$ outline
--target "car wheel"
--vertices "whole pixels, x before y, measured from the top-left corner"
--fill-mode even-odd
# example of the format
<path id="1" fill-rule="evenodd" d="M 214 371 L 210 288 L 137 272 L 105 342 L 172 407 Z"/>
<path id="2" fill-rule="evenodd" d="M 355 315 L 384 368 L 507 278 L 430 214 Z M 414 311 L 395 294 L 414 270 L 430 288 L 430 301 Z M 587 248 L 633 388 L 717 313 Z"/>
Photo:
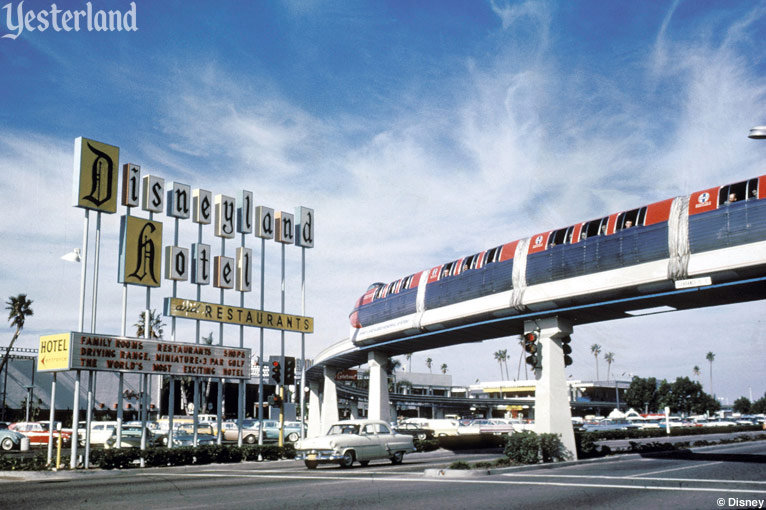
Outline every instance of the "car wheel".
<path id="1" fill-rule="evenodd" d="M 2 448 L 2 450 L 9 451 L 13 449 L 14 445 L 14 443 L 12 439 L 8 437 L 5 437 L 0 444 L 0 448 Z"/>
<path id="2" fill-rule="evenodd" d="M 366 461 L 360 461 L 360 465 L 363 467 L 364 467 L 368 466 L 370 462 L 369 460 L 364 460 Z"/>
<path id="3" fill-rule="evenodd" d="M 304 462 L 307 468 L 312 470 L 317 468 L 318 462 L 316 461 L 306 460 Z"/>
<path id="4" fill-rule="evenodd" d="M 293 432 L 294 433 L 290 433 L 287 437 L 287 441 L 290 442 L 295 442 L 299 439 L 299 435 L 297 433 Z"/>
<path id="5" fill-rule="evenodd" d="M 255 443 L 256 441 L 256 437 L 253 435 L 249 435 L 244 438 L 244 442 L 251 445 Z"/>
<path id="6" fill-rule="evenodd" d="M 353 450 L 349 450 L 344 453 L 343 457 L 340 461 L 340 466 L 343 468 L 351 468 L 355 460 L 355 456 Z"/>
<path id="7" fill-rule="evenodd" d="M 417 439 L 422 441 L 425 440 L 426 440 L 427 436 L 426 434 L 421 432 L 417 434 Z"/>
<path id="8" fill-rule="evenodd" d="M 392 455 L 391 460 L 392 464 L 399 465 L 397 464 L 402 464 L 403 460 L 404 453 L 400 451 L 399 451 L 397 452 L 396 452 Z"/>

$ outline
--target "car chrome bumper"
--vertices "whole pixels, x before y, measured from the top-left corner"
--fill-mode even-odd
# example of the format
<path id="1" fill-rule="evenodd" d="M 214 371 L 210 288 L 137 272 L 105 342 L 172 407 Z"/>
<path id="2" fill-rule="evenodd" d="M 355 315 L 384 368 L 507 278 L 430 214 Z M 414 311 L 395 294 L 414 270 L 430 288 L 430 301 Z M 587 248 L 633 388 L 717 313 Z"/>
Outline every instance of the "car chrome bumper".
<path id="1" fill-rule="evenodd" d="M 343 454 L 332 450 L 301 450 L 296 452 L 296 460 L 327 462 L 338 461 L 343 458 Z"/>

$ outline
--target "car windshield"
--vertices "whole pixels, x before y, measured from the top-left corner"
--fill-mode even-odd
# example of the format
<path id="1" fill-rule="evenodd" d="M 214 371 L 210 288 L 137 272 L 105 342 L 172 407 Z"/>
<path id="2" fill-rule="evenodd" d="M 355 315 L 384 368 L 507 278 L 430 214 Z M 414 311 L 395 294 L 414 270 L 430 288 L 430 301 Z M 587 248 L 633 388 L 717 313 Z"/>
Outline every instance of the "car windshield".
<path id="1" fill-rule="evenodd" d="M 327 435 L 352 434 L 359 434 L 359 426 L 351 424 L 337 424 L 332 426 Z"/>

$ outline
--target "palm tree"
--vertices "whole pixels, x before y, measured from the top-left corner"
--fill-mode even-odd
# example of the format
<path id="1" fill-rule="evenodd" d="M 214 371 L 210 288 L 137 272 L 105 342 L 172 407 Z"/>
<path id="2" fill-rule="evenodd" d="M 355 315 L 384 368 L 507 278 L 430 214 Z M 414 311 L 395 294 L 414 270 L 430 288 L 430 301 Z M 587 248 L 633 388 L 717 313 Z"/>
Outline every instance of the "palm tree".
<path id="1" fill-rule="evenodd" d="M 503 363 L 505 366 L 506 380 L 510 380 L 508 369 L 508 361 L 509 357 L 507 353 L 507 349 L 506 349 L 501 350 L 501 351 L 503 359 Z"/>
<path id="2" fill-rule="evenodd" d="M 432 373 L 432 369 L 431 371 L 433 360 L 429 357 L 428 357 L 425 362 L 428 368 L 430 373 Z"/>
<path id="3" fill-rule="evenodd" d="M 519 365 L 517 373 L 517 380 L 520 379 L 520 369 L 525 356 L 525 349 L 524 347 L 525 343 L 522 335 L 520 335 L 518 341 L 520 348 L 520 352 Z M 525 379 L 528 379 L 527 365 L 525 362 L 524 366 L 525 370 Z"/>
<path id="4" fill-rule="evenodd" d="M 609 352 L 604 355 L 605 360 L 608 364 L 607 382 L 609 380 L 610 374 L 611 364 L 613 363 L 614 359 L 614 354 L 613 352 Z"/>
<path id="5" fill-rule="evenodd" d="M 2 374 L 10 354 L 12 348 L 20 333 L 24 326 L 25 321 L 27 317 L 33 315 L 33 311 L 30 307 L 32 300 L 28 300 L 26 294 L 20 294 L 14 298 L 12 295 L 6 303 L 6 308 L 9 312 L 8 320 L 11 321 L 11 327 L 16 327 L 15 332 L 6 351 L 0 366 L 0 374 Z"/>
<path id="6" fill-rule="evenodd" d="M 446 374 L 447 372 L 448 367 L 446 363 L 443 363 L 441 366 L 441 370 L 443 374 Z"/>
<path id="7" fill-rule="evenodd" d="M 149 320 L 151 331 L 150 338 L 162 338 L 163 334 L 164 323 L 163 323 L 160 315 L 154 309 L 149 311 Z M 145 316 L 145 311 L 139 312 L 139 320 L 133 325 L 136 329 L 136 337 L 140 338 L 144 338 Z"/>
<path id="8" fill-rule="evenodd" d="M 408 362 L 408 372 L 411 372 L 411 365 L 412 353 L 409 353 L 405 355 L 405 357 Z"/>
<path id="9" fill-rule="evenodd" d="M 709 361 L 710 365 L 710 394 L 714 396 L 715 396 L 714 392 L 713 391 L 713 374 L 712 365 L 715 358 L 715 354 L 712 351 L 707 353 L 706 358 Z"/>
<path id="10" fill-rule="evenodd" d="M 599 378 L 598 365 L 598 356 L 601 352 L 601 346 L 598 344 L 593 344 L 591 347 L 591 351 L 595 358 L 596 362 L 596 380 L 597 382 Z"/>
<path id="11" fill-rule="evenodd" d="M 500 365 L 501 377 L 501 381 L 503 377 L 503 362 L 505 359 L 505 355 L 504 351 L 500 350 L 499 350 L 494 353 L 494 358 Z"/>
<path id="12" fill-rule="evenodd" d="M 699 366 L 695 365 L 693 368 L 693 374 L 696 378 L 697 377 L 699 383 L 699 378 L 701 374 L 701 372 Z"/>

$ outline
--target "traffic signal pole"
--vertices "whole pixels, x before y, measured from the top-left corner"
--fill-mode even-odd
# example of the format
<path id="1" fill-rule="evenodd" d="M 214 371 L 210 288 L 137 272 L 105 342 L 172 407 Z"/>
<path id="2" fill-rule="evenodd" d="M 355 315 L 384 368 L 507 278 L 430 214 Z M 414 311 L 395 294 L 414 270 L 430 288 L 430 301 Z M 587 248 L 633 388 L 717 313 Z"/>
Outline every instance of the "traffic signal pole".
<path id="1" fill-rule="evenodd" d="M 567 450 L 571 460 L 577 460 L 576 446 L 571 418 L 571 410 L 565 368 L 565 354 L 562 345 L 562 339 L 571 335 L 573 328 L 571 323 L 565 319 L 557 317 L 553 317 L 545 319 L 525 322 L 524 326 L 525 334 L 536 331 L 538 335 L 537 343 L 540 359 L 540 367 L 535 369 L 536 384 L 535 399 L 535 432 L 539 434 L 544 433 L 552 433 L 560 435 L 563 446 Z"/>

